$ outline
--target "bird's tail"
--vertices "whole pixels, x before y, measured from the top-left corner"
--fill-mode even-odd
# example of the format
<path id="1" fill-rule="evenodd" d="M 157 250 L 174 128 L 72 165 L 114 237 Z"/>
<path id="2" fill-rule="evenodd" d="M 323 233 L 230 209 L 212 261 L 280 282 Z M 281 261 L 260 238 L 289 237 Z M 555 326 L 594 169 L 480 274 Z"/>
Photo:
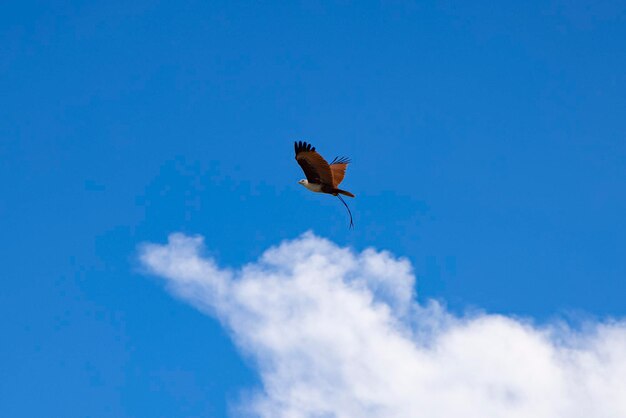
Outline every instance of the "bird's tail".
<path id="1" fill-rule="evenodd" d="M 333 192 L 340 194 L 350 197 L 354 198 L 356 196 L 350 192 L 343 190 L 339 189 L 335 189 L 335 191 Z"/>

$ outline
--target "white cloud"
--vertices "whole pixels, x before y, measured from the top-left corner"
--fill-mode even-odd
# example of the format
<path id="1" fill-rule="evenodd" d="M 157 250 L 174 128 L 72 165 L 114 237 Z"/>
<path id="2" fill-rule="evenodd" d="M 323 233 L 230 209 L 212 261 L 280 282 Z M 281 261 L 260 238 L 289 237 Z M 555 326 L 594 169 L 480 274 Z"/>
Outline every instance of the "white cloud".
<path id="1" fill-rule="evenodd" d="M 522 320 L 499 315 L 479 314 L 468 317 L 455 317 L 434 301 L 424 306 L 415 302 L 414 279 L 409 261 L 370 249 L 357 253 L 309 233 L 266 251 L 259 260 L 236 270 L 221 269 L 210 257 L 203 255 L 203 238 L 172 234 L 166 245 L 147 244 L 141 247 L 141 261 L 153 274 L 163 277 L 172 292 L 204 312 L 217 317 L 230 332 L 239 348 L 254 359 L 263 383 L 263 390 L 246 407 L 252 415 L 270 418 L 329 417 L 404 417 L 452 418 L 456 417 L 611 418 L 626 417 L 626 322 L 588 324 L 584 331 L 577 332 L 560 323 L 540 328 Z"/>

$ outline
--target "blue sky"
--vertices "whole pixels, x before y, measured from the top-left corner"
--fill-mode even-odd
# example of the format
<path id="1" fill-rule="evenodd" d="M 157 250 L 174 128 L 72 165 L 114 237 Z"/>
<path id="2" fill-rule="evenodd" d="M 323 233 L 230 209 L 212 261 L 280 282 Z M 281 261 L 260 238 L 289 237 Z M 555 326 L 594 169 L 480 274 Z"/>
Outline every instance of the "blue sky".
<path id="1" fill-rule="evenodd" d="M 22 2 L 7 3 L 0 17 L 0 175 L 0 213 L 3 290 L 0 294 L 0 371 L 0 416 L 226 416 L 246 388 L 258 386 L 258 375 L 218 323 L 164 292 L 161 281 L 143 273 L 136 250 L 141 242 L 165 242 L 169 233 L 203 234 L 209 252 L 221 265 L 236 267 L 255 260 L 266 248 L 310 230 L 344 247 L 384 249 L 412 261 L 418 300 L 439 299 L 454 313 L 474 309 L 547 321 L 555 317 L 621 318 L 626 315 L 626 102 L 626 7 L 623 2 L 479 2 L 471 5 L 446 2 L 302 2 L 255 5 L 235 2 L 108 2 Z M 347 155 L 353 160 L 343 185 L 358 197 L 350 201 L 356 228 L 350 232 L 343 206 L 333 198 L 309 193 L 296 183 L 303 175 L 293 159 L 293 140 L 310 140 L 324 156 Z"/>

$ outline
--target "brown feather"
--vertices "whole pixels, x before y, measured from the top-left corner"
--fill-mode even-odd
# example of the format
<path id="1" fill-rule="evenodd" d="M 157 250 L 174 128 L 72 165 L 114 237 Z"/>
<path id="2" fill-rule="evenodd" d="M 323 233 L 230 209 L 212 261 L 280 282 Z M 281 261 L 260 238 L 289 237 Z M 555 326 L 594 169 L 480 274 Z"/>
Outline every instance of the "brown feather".
<path id="1" fill-rule="evenodd" d="M 340 194 L 341 194 L 354 198 L 355 196 L 354 194 L 348 191 L 340 189 L 334 189 L 335 193 Z"/>
<path id="2" fill-rule="evenodd" d="M 335 163 L 330 165 L 331 173 L 332 171 L 333 181 L 333 187 L 337 188 L 342 181 L 343 181 L 345 174 L 345 172 L 347 167 L 347 163 Z"/>
<path id="3" fill-rule="evenodd" d="M 305 142 L 296 142 L 295 144 L 296 160 L 303 170 L 305 175 L 310 183 L 333 185 L 333 175 L 330 167 L 328 163 L 320 154 L 315 151 L 315 148 Z"/>

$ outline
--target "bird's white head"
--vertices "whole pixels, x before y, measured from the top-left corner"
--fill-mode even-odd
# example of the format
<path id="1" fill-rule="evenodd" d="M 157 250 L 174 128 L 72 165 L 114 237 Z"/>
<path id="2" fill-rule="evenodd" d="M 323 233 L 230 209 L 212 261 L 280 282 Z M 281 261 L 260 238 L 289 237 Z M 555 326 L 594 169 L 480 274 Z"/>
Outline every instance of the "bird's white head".
<path id="1" fill-rule="evenodd" d="M 301 179 L 298 183 L 303 186 L 305 187 L 309 184 L 308 183 L 307 179 Z"/>

